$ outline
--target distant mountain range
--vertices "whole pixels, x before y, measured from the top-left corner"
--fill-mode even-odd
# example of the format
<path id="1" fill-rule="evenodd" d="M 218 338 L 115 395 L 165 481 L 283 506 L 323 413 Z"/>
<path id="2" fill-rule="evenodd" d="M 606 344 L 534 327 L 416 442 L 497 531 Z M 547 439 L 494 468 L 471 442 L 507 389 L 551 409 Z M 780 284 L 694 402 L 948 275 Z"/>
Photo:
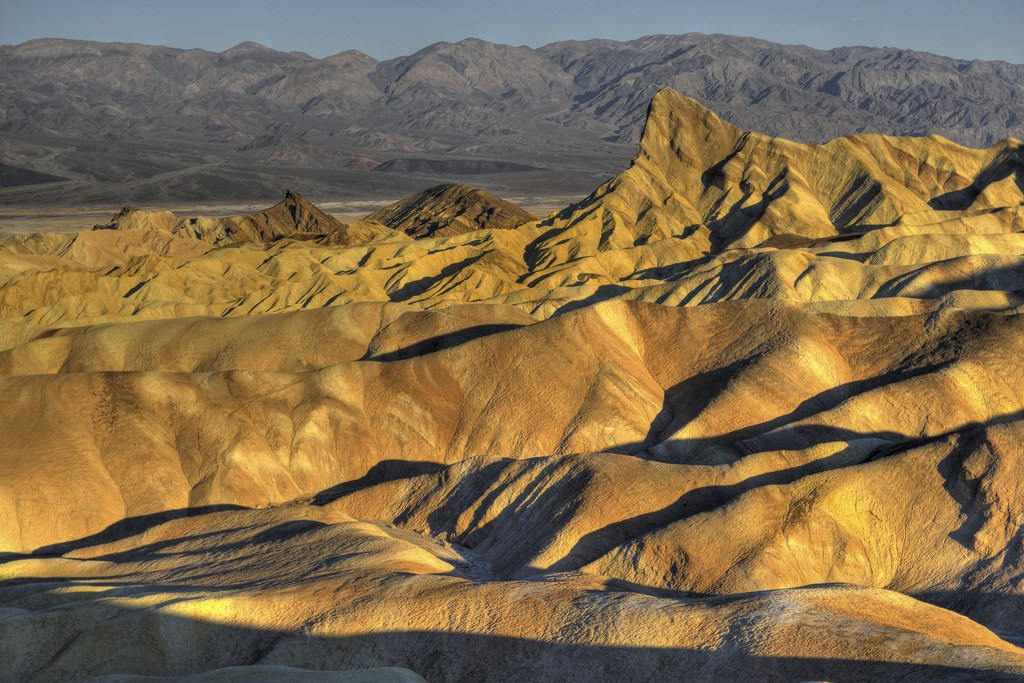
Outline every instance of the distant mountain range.
<path id="1" fill-rule="evenodd" d="M 1009 136 L 1024 137 L 1024 65 L 960 60 L 899 49 L 852 47 L 825 51 L 732 36 L 688 34 L 680 36 L 652 36 L 626 42 L 599 40 L 559 42 L 536 49 L 495 44 L 475 39 L 431 45 L 412 55 L 381 62 L 353 50 L 322 59 L 245 42 L 222 53 L 132 44 L 41 39 L 0 49 L 0 203 L 13 204 L 265 200 L 292 186 L 319 198 L 398 196 L 446 180 L 467 181 L 510 196 L 584 193 L 625 166 L 635 149 L 649 102 L 660 88 L 671 87 L 706 105 L 739 127 L 813 143 L 856 131 L 908 135 L 940 134 L 966 146 L 987 146 Z"/>

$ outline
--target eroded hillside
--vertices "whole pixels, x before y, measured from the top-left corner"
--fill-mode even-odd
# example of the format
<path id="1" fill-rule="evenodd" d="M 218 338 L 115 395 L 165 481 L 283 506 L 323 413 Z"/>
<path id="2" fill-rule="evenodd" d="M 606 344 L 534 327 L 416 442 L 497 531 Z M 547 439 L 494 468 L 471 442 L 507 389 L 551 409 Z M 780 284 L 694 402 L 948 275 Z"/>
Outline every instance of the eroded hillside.
<path id="1" fill-rule="evenodd" d="M 466 187 L 436 187 L 364 220 L 344 225 L 294 193 L 266 212 L 215 219 L 127 209 L 94 231 L 14 237 L 0 245 L 0 382 L 5 400 L 0 457 L 0 679 L 44 681 L 135 674 L 182 676 L 197 681 L 349 671 L 354 680 L 661 680 L 679 670 L 696 679 L 849 680 L 1013 679 L 1024 674 L 1022 578 L 1024 347 L 1024 150 L 1016 139 L 975 151 L 942 139 L 858 135 L 811 146 L 738 130 L 691 100 L 665 90 L 651 104 L 639 152 L 631 167 L 573 206 L 539 220 L 498 198 Z"/>

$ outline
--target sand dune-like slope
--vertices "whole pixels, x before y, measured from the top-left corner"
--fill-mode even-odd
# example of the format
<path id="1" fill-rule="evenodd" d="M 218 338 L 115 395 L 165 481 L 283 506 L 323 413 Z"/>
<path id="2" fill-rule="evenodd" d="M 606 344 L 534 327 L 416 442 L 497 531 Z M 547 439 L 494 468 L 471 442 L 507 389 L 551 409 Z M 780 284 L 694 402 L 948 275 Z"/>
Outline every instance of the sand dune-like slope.
<path id="1" fill-rule="evenodd" d="M 249 216 L 185 219 L 168 212 L 121 211 L 103 230 L 13 237 L 0 244 L 0 606 L 0 680 L 655 681 L 678 675 L 700 680 L 1012 680 L 1024 674 L 1023 630 L 1024 410 L 1024 178 L 1019 141 L 974 151 L 937 138 L 848 137 L 815 147 L 742 132 L 673 92 L 655 97 L 633 166 L 582 201 L 541 221 L 489 223 L 506 205 L 463 187 L 435 188 L 361 221 L 343 225 L 294 193 L 274 207 Z"/>
<path id="2" fill-rule="evenodd" d="M 860 680 L 881 674 L 899 680 L 1011 679 L 1024 673 L 1024 653 L 963 616 L 890 591 L 852 586 L 814 587 L 739 595 L 692 597 L 670 591 L 646 592 L 598 575 L 560 572 L 540 580 L 496 580 L 473 554 L 380 522 L 357 521 L 326 505 L 262 510 L 230 510 L 177 519 L 110 543 L 68 550 L 62 558 L 17 560 L 3 566 L 5 576 L 32 573 L 35 583 L 7 583 L 3 589 L 6 611 L 2 620 L 4 676 L 11 680 L 100 676 L 123 670 L 188 674 L 237 665 L 242 651 L 257 665 L 335 671 L 391 666 L 415 670 L 427 680 L 663 680 L 666 672 L 686 671 L 688 676 L 726 680 L 755 675 L 761 680 Z M 111 643 L 128 640 L 140 644 L 120 657 L 110 652 Z M 395 673 L 353 680 L 418 680 Z"/>

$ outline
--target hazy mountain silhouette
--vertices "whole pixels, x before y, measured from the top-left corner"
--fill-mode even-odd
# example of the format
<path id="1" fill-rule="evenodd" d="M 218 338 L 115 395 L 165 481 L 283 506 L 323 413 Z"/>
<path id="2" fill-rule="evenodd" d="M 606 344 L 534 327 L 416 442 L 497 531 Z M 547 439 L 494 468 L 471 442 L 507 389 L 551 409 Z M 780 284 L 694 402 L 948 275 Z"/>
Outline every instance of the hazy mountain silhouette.
<path id="1" fill-rule="evenodd" d="M 0 179 L 22 189 L 0 193 L 2 203 L 52 202 L 271 199 L 286 185 L 329 196 L 409 194 L 437 180 L 472 179 L 491 190 L 521 193 L 583 193 L 620 169 L 638 141 L 648 102 L 661 87 L 673 87 L 745 129 L 805 142 L 819 142 L 854 131 L 917 136 L 932 132 L 969 146 L 986 146 L 1008 136 L 1024 137 L 1024 65 L 956 59 L 898 49 L 853 47 L 825 51 L 724 35 L 687 34 L 680 36 L 651 36 L 627 42 L 600 40 L 559 42 L 536 49 L 495 44 L 475 39 L 431 45 L 412 55 L 380 62 L 354 50 L 321 59 L 246 42 L 221 53 L 132 44 L 45 40 L 0 47 L 0 162 L 26 170 Z M 52 183 L 51 176 L 70 178 L 72 182 Z M 380 174 L 360 173 L 379 166 Z"/>

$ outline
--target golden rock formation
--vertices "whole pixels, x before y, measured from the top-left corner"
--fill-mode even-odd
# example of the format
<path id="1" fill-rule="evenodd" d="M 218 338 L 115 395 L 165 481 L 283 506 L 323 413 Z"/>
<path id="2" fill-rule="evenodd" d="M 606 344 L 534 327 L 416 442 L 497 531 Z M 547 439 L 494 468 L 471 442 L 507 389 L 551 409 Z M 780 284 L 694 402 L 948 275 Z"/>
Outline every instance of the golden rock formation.
<path id="1" fill-rule="evenodd" d="M 575 680 L 656 681 L 682 672 L 694 679 L 835 680 L 1013 680 L 1023 675 L 1024 557 L 1024 371 L 1024 168 L 1020 141 L 974 151 L 938 138 L 846 137 L 815 147 L 740 131 L 677 93 L 661 92 L 653 103 L 634 165 L 580 202 L 544 220 L 488 222 L 505 205 L 465 188 L 436 189 L 345 226 L 296 195 L 253 216 L 185 220 L 169 212 L 122 211 L 105 231 L 13 237 L 0 244 L 0 438 L 0 680 L 133 680 L 116 674 L 194 681 L 274 680 L 461 681 Z"/>
<path id="2" fill-rule="evenodd" d="M 402 200 L 369 215 L 366 220 L 376 221 L 416 237 L 441 237 L 479 230 L 511 229 L 536 220 L 535 216 L 515 205 L 483 190 L 459 184 L 442 184 Z"/>
<path id="3" fill-rule="evenodd" d="M 184 219 L 169 211 L 147 211 L 125 206 L 108 224 L 95 226 L 94 230 L 154 230 L 170 232 L 182 237 L 190 237 L 219 246 L 232 243 L 247 242 L 264 243 L 287 237 L 326 235 L 338 232 L 345 226 L 336 219 L 322 211 L 300 195 L 289 190 L 281 202 L 263 211 L 250 215 L 240 215 L 220 217 L 197 217 Z"/>

